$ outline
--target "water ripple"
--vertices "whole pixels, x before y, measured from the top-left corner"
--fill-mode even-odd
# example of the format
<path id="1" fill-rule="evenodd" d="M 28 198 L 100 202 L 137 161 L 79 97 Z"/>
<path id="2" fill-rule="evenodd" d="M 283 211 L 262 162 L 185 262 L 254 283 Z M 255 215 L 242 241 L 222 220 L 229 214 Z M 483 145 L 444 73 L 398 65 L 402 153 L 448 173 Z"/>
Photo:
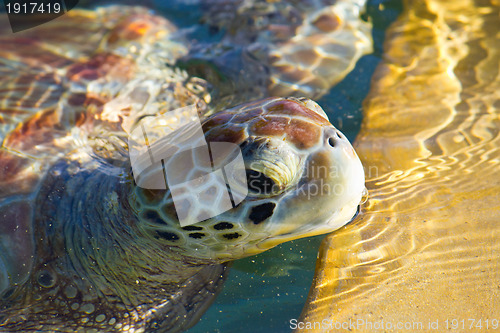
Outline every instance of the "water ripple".
<path id="1" fill-rule="evenodd" d="M 387 32 L 385 60 L 375 72 L 370 94 L 365 102 L 365 114 L 361 132 L 356 142 L 357 150 L 365 166 L 370 197 L 358 220 L 326 238 L 321 247 L 314 284 L 301 317 L 301 321 L 320 322 L 325 319 L 341 322 L 352 320 L 403 322 L 438 320 L 443 325 L 446 319 L 497 319 L 500 314 L 495 306 L 500 303 L 500 225 L 497 220 L 500 215 L 500 46 L 498 42 L 499 5 L 463 0 L 452 1 L 427 0 L 423 1 L 407 1 L 405 11 Z M 366 331 L 367 327 L 357 327 L 357 331 Z"/>

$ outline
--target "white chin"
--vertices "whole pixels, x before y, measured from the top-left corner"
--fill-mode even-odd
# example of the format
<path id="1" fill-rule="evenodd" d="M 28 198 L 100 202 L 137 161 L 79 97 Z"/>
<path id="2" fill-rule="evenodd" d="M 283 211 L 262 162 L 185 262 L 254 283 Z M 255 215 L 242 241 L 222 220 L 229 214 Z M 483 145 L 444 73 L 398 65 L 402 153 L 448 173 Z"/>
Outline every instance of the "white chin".
<path id="1" fill-rule="evenodd" d="M 335 230 L 343 226 L 349 222 L 354 218 L 357 213 L 359 204 L 360 204 L 361 198 L 357 198 L 344 205 L 340 210 L 336 212 L 328 222 L 328 226 L 334 230 Z"/>

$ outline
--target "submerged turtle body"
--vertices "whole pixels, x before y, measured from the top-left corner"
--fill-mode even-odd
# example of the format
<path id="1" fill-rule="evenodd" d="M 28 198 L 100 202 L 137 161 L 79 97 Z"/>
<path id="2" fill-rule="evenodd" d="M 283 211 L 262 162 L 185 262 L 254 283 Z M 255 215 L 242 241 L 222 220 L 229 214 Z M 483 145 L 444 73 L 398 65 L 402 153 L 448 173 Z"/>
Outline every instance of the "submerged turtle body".
<path id="1" fill-rule="evenodd" d="M 1 86 L 1 140 L 0 158 L 3 170 L 0 174 L 0 211 L 5 220 L 0 226 L 2 263 L 15 273 L 9 275 L 9 284 L 22 282 L 30 270 L 34 246 L 32 234 L 33 209 L 40 182 L 56 160 L 64 158 L 82 163 L 97 156 L 104 160 L 122 158 L 119 153 L 125 151 L 124 130 L 137 118 L 157 111 L 162 105 L 174 108 L 198 102 L 198 98 L 187 89 L 187 75 L 156 64 L 168 59 L 172 62 L 187 50 L 167 36 L 175 30 L 166 20 L 150 14 L 145 9 L 113 7 L 93 12 L 83 11 L 72 11 L 55 22 L 16 35 L 6 34 L 0 38 Z M 155 85 L 162 87 L 149 102 L 147 94 L 152 93 L 144 88 Z M 0 283 L 1 290 L 6 287 L 5 277 Z"/>
<path id="2" fill-rule="evenodd" d="M 172 66 L 187 50 L 176 38 L 175 29 L 169 22 L 144 9 L 117 6 L 90 11 L 72 11 L 52 23 L 15 35 L 2 35 L 0 55 L 0 132 L 2 140 L 0 153 L 0 331 L 180 331 L 195 323 L 214 298 L 223 282 L 228 261 L 261 252 L 285 241 L 332 231 L 346 223 L 355 215 L 364 187 L 363 169 L 356 154 L 345 137 L 330 124 L 325 113 L 316 103 L 306 99 L 269 98 L 241 105 L 204 118 L 210 98 L 203 80 L 191 77 Z M 140 187 L 130 163 L 127 139 L 142 121 L 152 119 L 157 134 L 148 145 L 162 147 L 190 126 L 191 116 L 181 113 L 169 118 L 173 122 L 155 122 L 155 117 L 188 105 L 197 105 L 206 143 L 229 142 L 240 148 L 249 188 L 245 199 L 234 208 L 195 224 L 181 227 L 170 188 L 155 189 Z M 174 161 L 177 169 L 202 170 L 204 164 L 194 153 L 186 159 Z M 215 159 L 211 168 L 221 169 L 227 161 Z M 161 128 L 178 128 L 165 137 Z M 209 209 L 211 205 L 201 200 L 197 206 Z"/>

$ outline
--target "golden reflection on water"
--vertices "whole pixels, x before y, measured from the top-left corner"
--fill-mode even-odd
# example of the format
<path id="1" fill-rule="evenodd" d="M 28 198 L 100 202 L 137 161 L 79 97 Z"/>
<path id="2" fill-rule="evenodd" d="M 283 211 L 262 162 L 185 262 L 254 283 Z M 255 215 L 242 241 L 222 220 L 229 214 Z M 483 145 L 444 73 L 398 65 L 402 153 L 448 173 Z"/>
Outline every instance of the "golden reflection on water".
<path id="1" fill-rule="evenodd" d="M 364 124 L 356 142 L 356 149 L 364 163 L 370 196 L 359 219 L 341 230 L 328 236 L 321 246 L 314 283 L 300 320 L 304 322 L 355 322 L 359 319 L 373 322 L 421 322 L 423 331 L 428 330 L 429 321 L 438 321 L 439 331 L 446 330 L 453 319 L 481 319 L 485 330 L 485 321 L 500 320 L 500 101 L 500 2 L 458 0 L 450 1 L 406 1 L 404 12 L 387 32 L 384 61 L 378 66 L 365 106 Z M 354 327 L 358 331 L 369 331 L 368 326 Z M 318 331 L 331 331 L 324 324 Z"/>

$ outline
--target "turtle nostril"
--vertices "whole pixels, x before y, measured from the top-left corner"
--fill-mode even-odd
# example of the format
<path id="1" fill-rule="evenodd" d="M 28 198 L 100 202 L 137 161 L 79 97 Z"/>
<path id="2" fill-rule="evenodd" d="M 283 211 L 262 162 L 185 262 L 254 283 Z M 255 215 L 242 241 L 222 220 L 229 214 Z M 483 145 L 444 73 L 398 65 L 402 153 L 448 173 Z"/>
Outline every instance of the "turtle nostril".
<path id="1" fill-rule="evenodd" d="M 332 137 L 331 136 L 328 140 L 328 142 L 331 147 L 335 147 L 335 139 Z"/>
<path id="2" fill-rule="evenodd" d="M 338 138 L 341 139 L 342 139 L 342 137 L 339 131 L 337 131 L 335 132 Z"/>

